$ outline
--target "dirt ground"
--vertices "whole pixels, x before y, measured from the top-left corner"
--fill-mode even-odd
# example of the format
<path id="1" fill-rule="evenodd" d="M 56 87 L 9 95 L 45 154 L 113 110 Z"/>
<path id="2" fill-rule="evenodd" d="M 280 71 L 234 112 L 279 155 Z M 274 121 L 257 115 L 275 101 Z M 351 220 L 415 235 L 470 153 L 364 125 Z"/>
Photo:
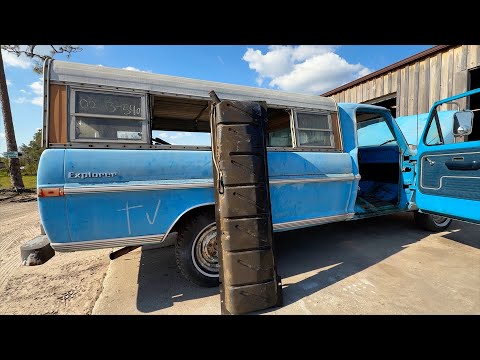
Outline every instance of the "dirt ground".
<path id="1" fill-rule="evenodd" d="M 396 214 L 387 217 L 332 224 L 278 234 L 277 242 L 278 270 L 283 279 L 284 307 L 261 312 L 273 314 L 480 314 L 480 239 L 478 226 L 455 221 L 447 232 L 433 234 L 419 229 L 413 224 L 412 214 Z M 194 286 L 183 278 L 176 267 L 172 247 L 137 250 L 112 262 L 108 258 L 110 249 L 58 254 L 41 266 L 21 266 L 20 245 L 40 234 L 38 212 L 35 194 L 24 194 L 17 196 L 0 192 L 0 314 L 219 314 L 219 288 L 204 289 Z"/>
<path id="2" fill-rule="evenodd" d="M 70 253 L 58 253 L 46 263 L 40 266 L 21 266 L 20 245 L 40 234 L 40 225 L 35 194 L 23 194 L 19 196 L 14 196 L 1 192 L 0 198 L 0 314 L 90 314 L 96 301 L 102 290 L 102 284 L 110 261 L 108 257 L 109 249 Z"/>

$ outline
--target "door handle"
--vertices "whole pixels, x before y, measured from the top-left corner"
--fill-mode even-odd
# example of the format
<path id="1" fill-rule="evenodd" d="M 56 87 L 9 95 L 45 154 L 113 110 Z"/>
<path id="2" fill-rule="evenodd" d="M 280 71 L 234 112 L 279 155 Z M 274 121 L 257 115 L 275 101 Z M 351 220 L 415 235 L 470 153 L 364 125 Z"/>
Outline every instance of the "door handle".
<path id="1" fill-rule="evenodd" d="M 429 161 L 428 162 L 432 167 L 435 163 L 436 162 L 432 160 L 427 157 L 425 157 L 425 161 Z"/>
<path id="2" fill-rule="evenodd" d="M 449 170 L 461 170 L 465 171 L 474 170 L 480 170 L 480 161 L 474 160 L 470 161 L 446 161 L 445 164 Z"/>

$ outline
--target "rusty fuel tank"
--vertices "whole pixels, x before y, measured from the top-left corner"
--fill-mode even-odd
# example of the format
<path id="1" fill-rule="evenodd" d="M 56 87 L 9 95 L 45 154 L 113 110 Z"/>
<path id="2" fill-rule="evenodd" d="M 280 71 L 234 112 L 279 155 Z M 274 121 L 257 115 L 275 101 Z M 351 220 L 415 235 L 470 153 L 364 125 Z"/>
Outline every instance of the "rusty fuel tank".
<path id="1" fill-rule="evenodd" d="M 212 105 L 211 123 L 212 127 L 213 157 L 216 209 L 217 237 L 219 245 L 221 310 L 223 314 L 241 314 L 282 305 L 282 293 L 281 280 L 277 273 L 273 245 L 273 232 L 268 177 L 266 142 L 267 107 L 265 102 L 229 101 L 222 101 Z"/>

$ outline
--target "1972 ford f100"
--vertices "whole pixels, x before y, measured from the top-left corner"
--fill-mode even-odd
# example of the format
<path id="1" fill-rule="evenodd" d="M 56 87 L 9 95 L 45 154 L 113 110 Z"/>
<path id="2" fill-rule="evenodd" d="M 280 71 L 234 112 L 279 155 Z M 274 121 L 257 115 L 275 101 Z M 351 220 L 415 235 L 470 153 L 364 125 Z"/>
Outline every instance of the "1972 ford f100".
<path id="1" fill-rule="evenodd" d="M 480 88 L 435 103 L 425 120 L 426 126 L 417 143 L 408 142 L 391 113 L 385 108 L 364 104 L 337 103 L 330 98 L 146 73 L 59 61 L 46 61 L 44 71 L 45 96 L 43 138 L 45 148 L 38 169 L 38 202 L 41 222 L 55 251 L 71 251 L 139 245 L 162 242 L 169 233 L 177 232 L 176 255 L 179 268 L 188 279 L 202 286 L 218 285 L 218 268 L 209 120 L 210 104 L 209 91 L 214 90 L 222 99 L 266 101 L 268 108 L 268 166 L 273 226 L 276 232 L 316 225 L 413 210 L 417 224 L 431 231 L 445 231 L 453 218 L 480 223 L 480 137 L 473 130 L 473 112 L 454 108 L 451 101 L 480 92 Z M 186 140 L 183 144 L 172 144 L 164 139 L 171 139 Z M 406 129 L 413 124 L 403 119 Z"/>

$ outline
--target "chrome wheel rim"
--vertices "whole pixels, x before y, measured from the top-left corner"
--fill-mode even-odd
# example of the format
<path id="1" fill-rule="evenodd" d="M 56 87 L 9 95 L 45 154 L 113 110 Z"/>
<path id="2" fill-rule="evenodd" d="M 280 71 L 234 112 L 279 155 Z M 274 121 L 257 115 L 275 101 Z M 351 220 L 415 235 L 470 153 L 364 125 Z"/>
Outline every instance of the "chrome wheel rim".
<path id="1" fill-rule="evenodd" d="M 450 220 L 450 218 L 438 215 L 432 215 L 432 219 L 434 223 L 438 226 L 444 226 L 448 224 Z"/>
<path id="2" fill-rule="evenodd" d="M 216 224 L 212 223 L 201 230 L 195 239 L 192 246 L 192 256 L 193 264 L 200 273 L 208 277 L 219 277 L 218 249 L 218 245 L 216 237 Z"/>

